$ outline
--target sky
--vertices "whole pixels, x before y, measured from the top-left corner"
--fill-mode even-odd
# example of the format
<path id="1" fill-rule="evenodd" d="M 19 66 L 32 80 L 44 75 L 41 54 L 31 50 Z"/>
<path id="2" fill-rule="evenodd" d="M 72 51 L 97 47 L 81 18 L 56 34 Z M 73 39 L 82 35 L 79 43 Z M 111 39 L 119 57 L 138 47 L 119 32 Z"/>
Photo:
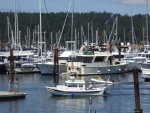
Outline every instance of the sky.
<path id="1" fill-rule="evenodd" d="M 98 12 L 107 12 L 117 14 L 125 15 L 145 14 L 148 12 L 149 15 L 150 9 L 150 0 L 148 0 L 148 5 L 147 5 L 146 4 L 146 0 L 74 0 L 74 6 L 73 11 L 81 13 L 82 12 L 89 12 L 93 11 Z M 70 12 L 72 11 L 72 7 L 70 7 L 70 11 L 69 8 L 70 4 L 73 0 L 41 0 L 42 12 L 66 12 L 69 10 Z M 39 0 L 16 0 L 16 11 L 27 12 L 39 12 Z M 5 12 L 14 11 L 14 0 L 0 0 L 0 10 L 1 12 Z M 148 10 L 147 11 L 147 7 L 145 6 L 148 6 Z"/>

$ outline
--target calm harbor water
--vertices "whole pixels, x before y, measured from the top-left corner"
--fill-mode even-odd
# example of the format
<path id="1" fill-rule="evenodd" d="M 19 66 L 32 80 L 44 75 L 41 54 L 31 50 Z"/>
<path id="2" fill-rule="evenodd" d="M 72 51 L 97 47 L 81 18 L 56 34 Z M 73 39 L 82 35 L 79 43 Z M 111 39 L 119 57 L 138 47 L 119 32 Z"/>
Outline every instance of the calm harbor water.
<path id="1" fill-rule="evenodd" d="M 20 86 L 19 91 L 22 92 L 26 92 L 27 94 L 25 99 L 18 100 L 4 101 L 0 102 L 0 106 L 2 113 L 89 113 L 89 97 L 77 97 L 73 98 L 69 97 L 54 97 L 49 94 L 44 87 L 44 86 L 48 85 L 54 85 L 52 76 L 43 76 L 39 74 L 18 74 L 14 76 L 19 79 L 19 84 Z M 134 96 L 134 92 L 133 77 L 132 73 L 128 73 L 126 74 L 110 75 L 110 78 L 115 80 L 116 83 L 113 85 L 109 85 L 107 86 L 110 91 L 111 95 L 109 97 L 105 98 L 104 98 L 100 96 L 92 97 L 92 102 L 91 109 L 92 113 L 96 112 L 97 113 L 134 113 L 135 105 Z M 150 109 L 149 104 L 150 106 L 150 82 L 144 82 L 144 81 L 140 76 L 141 73 L 139 73 L 139 77 L 140 85 L 139 83 L 140 91 L 140 96 L 141 108 L 143 111 L 143 113 L 149 113 Z M 3 91 L 7 91 L 7 83 L 9 75 L 4 74 L 0 74 L 0 90 Z M 59 83 L 61 84 L 70 77 L 67 76 L 67 75 L 60 75 L 59 79 Z M 87 81 L 89 81 L 91 77 L 98 77 L 96 76 L 85 76 L 83 77 L 78 77 L 78 79 L 84 79 Z"/>

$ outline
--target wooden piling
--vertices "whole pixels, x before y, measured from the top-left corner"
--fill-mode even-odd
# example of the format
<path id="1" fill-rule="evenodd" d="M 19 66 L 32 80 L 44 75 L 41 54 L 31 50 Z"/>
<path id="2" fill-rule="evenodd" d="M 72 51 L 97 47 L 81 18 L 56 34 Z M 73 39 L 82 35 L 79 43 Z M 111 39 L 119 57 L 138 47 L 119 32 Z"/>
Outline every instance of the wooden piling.
<path id="1" fill-rule="evenodd" d="M 56 45 L 54 48 L 54 64 L 53 73 L 54 83 L 57 84 L 59 83 L 59 73 L 58 75 L 59 71 L 59 67 L 58 56 L 58 47 Z"/>
<path id="2" fill-rule="evenodd" d="M 135 105 L 136 109 L 135 107 L 135 113 L 142 113 L 142 109 L 140 107 L 140 101 L 139 90 L 139 86 L 138 73 L 138 69 L 137 68 L 133 70 L 134 86 L 134 91 L 135 101 Z"/>
<path id="3" fill-rule="evenodd" d="M 13 53 L 13 49 L 11 47 L 10 52 L 10 67 L 11 79 L 12 83 L 14 80 L 14 62 Z"/>

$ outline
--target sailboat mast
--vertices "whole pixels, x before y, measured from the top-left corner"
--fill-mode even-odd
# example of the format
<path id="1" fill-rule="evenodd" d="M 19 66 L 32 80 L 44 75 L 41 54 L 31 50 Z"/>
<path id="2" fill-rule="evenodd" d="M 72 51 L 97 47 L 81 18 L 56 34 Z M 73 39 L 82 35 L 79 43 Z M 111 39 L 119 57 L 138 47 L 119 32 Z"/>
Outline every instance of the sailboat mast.
<path id="1" fill-rule="evenodd" d="M 131 12 L 131 22 L 132 34 L 132 39 L 133 49 L 134 51 L 134 37 L 133 33 L 134 33 L 133 23 L 132 14 L 132 10 Z"/>
<path id="2" fill-rule="evenodd" d="M 14 20 L 15 20 L 15 34 L 14 34 L 14 42 L 15 42 L 15 45 L 16 45 L 16 32 L 17 32 L 17 29 L 16 29 L 16 0 L 14 0 L 14 17 L 15 19 Z M 16 46 L 15 46 L 16 47 Z"/>
<path id="3" fill-rule="evenodd" d="M 71 41 L 73 41 L 73 27 L 74 29 L 73 23 L 73 19 L 74 7 L 74 0 L 72 0 L 72 18 L 71 31 Z M 71 51 L 72 49 L 72 43 L 71 45 Z"/>
<path id="4" fill-rule="evenodd" d="M 40 14 L 40 45 L 39 43 L 41 52 L 41 58 L 42 56 L 42 24 L 41 20 L 42 22 L 41 13 L 41 0 L 39 0 L 39 4 Z"/>
<path id="5" fill-rule="evenodd" d="M 148 0 L 146 0 L 146 7 L 147 11 L 146 16 L 146 33 L 147 35 L 146 34 L 147 40 L 147 46 L 149 44 L 148 39 Z"/>

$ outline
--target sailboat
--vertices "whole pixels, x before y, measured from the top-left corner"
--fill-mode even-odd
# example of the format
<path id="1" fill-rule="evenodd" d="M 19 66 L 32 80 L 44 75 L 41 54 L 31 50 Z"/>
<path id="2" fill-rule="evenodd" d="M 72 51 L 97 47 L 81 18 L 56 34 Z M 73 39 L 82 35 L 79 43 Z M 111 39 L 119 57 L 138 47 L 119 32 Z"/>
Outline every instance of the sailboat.
<path id="1" fill-rule="evenodd" d="M 73 13 L 72 15 L 72 21 L 71 36 L 71 41 L 66 41 L 66 46 L 65 51 L 63 51 L 60 55 L 59 57 L 58 55 L 59 62 L 58 60 L 59 64 L 58 63 L 59 67 L 59 73 L 62 73 L 67 71 L 67 60 L 68 58 L 72 53 L 73 55 L 76 49 L 76 42 L 74 41 L 72 41 L 73 33 L 73 29 L 72 31 L 73 27 Z M 54 65 L 54 61 L 52 56 L 51 59 L 51 60 L 47 62 L 42 63 L 38 63 L 37 65 L 39 69 L 41 74 L 44 75 L 52 75 L 53 73 Z M 67 14 L 67 16 L 66 16 L 62 31 L 60 36 L 59 41 L 58 41 L 56 46 L 59 45 L 63 31 L 66 21 L 67 17 L 68 17 L 68 12 Z M 71 51 L 69 48 L 69 44 L 72 44 L 70 45 L 74 47 L 72 48 L 71 46 Z M 69 11 L 71 4 L 71 2 L 68 10 L 68 11 L 69 13 Z M 73 1 L 72 2 L 73 4 Z"/>
<path id="2" fill-rule="evenodd" d="M 34 53 L 29 50 L 23 50 L 20 41 L 21 43 L 20 38 L 20 32 L 18 28 L 19 28 L 18 25 L 18 14 L 16 12 L 16 0 L 14 0 L 15 8 L 14 14 L 15 22 L 15 28 L 14 32 L 15 30 L 14 34 L 12 29 L 10 29 L 11 31 L 11 40 L 8 34 L 8 38 L 10 39 L 10 49 L 14 50 L 13 51 L 14 66 L 17 67 L 14 71 L 16 72 L 18 69 L 21 70 L 22 66 L 25 65 L 24 63 L 30 64 L 28 63 L 32 61 L 29 61 L 30 56 L 31 57 L 33 57 Z M 9 69 L 10 65 L 9 60 L 11 56 L 9 49 L 8 51 L 4 52 L 3 52 L 2 56 L 4 60 L 4 62 L 8 68 L 8 71 L 10 71 Z M 8 17 L 8 28 L 10 28 L 10 24 L 9 19 Z M 27 65 L 26 64 L 26 69 L 28 69 Z M 34 60 L 31 62 L 34 63 Z M 28 66 L 31 67 L 31 65 Z M 35 67 L 34 65 L 33 67 Z"/>

